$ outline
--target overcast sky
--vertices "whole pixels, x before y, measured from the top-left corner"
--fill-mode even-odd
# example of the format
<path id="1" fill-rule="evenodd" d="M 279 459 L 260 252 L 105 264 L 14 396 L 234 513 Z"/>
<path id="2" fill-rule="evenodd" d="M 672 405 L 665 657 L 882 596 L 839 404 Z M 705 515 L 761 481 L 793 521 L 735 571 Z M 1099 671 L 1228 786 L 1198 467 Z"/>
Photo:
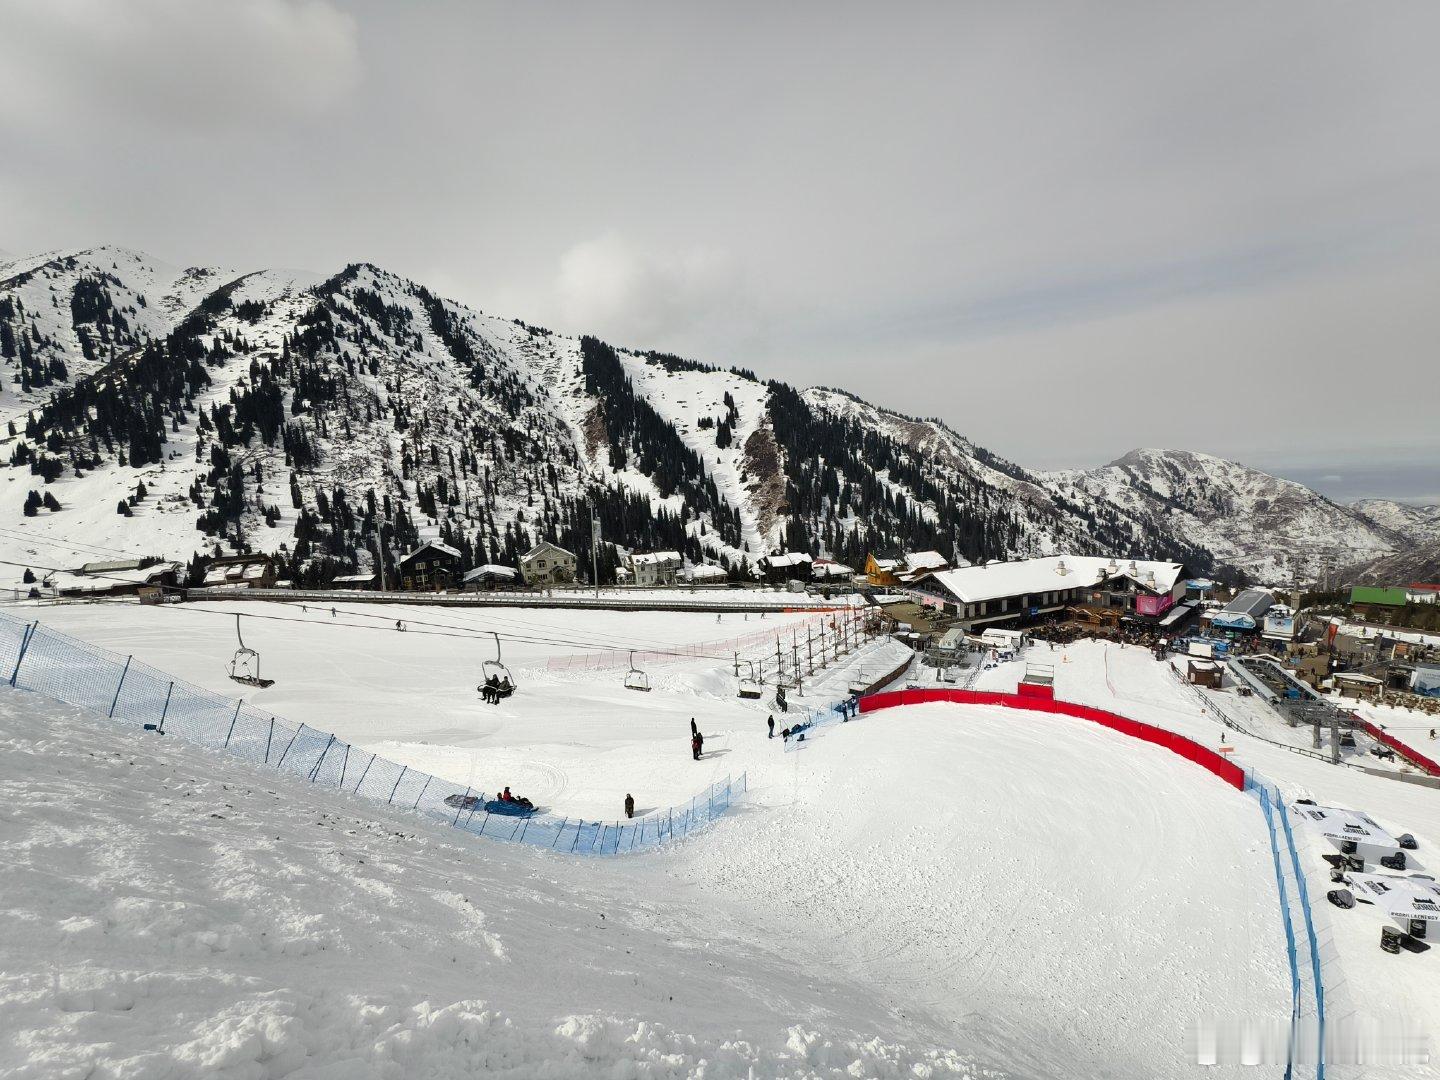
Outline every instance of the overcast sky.
<path id="1" fill-rule="evenodd" d="M 807 384 L 836 385 L 909 413 L 940 416 L 982 444 L 1034 468 L 1098 464 L 1139 445 L 1196 448 L 1294 474 L 1335 492 L 1440 498 L 1440 395 L 1435 354 L 1440 328 L 1440 3 L 1295 2 L 814 4 L 367 3 L 317 0 L 0 0 L 0 247 L 16 253 L 117 242 L 173 262 L 330 269 L 368 259 L 485 310 Z"/>

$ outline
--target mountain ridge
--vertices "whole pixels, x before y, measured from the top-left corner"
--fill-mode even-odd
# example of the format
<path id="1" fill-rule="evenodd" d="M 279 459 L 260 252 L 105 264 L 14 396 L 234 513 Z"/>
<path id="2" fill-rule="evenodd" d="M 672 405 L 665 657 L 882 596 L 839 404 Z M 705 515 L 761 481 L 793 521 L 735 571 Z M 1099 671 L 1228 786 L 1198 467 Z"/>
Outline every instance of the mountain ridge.
<path id="1" fill-rule="evenodd" d="M 1376 504 L 1373 516 L 1344 509 L 1304 487 L 1218 458 L 1181 451 L 1136 450 L 1097 470 L 1034 472 L 990 452 L 937 419 L 917 419 L 827 386 L 799 389 L 752 373 L 556 333 L 459 304 L 371 263 L 354 263 L 333 274 L 170 266 L 143 253 L 105 246 L 0 263 L 0 403 L 14 428 L 0 508 L 16 531 L 39 538 L 30 517 L 67 515 L 74 544 L 120 550 L 124 539 L 172 558 L 252 546 L 279 553 L 293 579 L 312 583 L 373 566 L 376 530 L 385 528 L 387 560 L 425 535 L 448 539 L 472 561 L 510 560 L 537 538 L 584 548 L 594 512 L 607 539 L 628 548 L 674 547 L 692 561 L 717 561 L 738 577 L 773 549 L 806 550 L 858 565 L 866 552 L 930 547 L 971 560 L 1082 550 L 1182 558 L 1199 571 L 1310 575 L 1324 562 L 1379 557 L 1428 536 L 1432 523 Z M 1261 499 L 1266 523 L 1302 558 L 1268 559 L 1251 534 L 1227 538 L 1225 522 L 1255 515 Z M 6 549 L 40 561 L 46 547 L 10 539 Z M 607 546 L 600 573 L 612 575 L 620 553 Z"/>

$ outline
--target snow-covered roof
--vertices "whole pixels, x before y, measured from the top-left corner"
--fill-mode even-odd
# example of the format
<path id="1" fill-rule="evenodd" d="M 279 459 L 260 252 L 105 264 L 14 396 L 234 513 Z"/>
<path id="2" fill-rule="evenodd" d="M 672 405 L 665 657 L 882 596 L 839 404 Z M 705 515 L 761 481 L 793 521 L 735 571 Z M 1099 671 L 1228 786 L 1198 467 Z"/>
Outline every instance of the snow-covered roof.
<path id="1" fill-rule="evenodd" d="M 904 560 L 905 568 L 911 572 L 941 570 L 949 565 L 948 560 L 938 552 L 932 550 L 905 554 Z"/>
<path id="2" fill-rule="evenodd" d="M 554 552 L 571 558 L 575 558 L 574 554 L 548 541 L 541 541 L 520 557 L 522 561 L 528 561 L 548 552 Z"/>
<path id="3" fill-rule="evenodd" d="M 812 574 L 817 577 L 851 577 L 855 573 L 852 568 L 844 564 L 831 560 L 822 559 L 813 561 Z"/>
<path id="4" fill-rule="evenodd" d="M 900 565 L 901 560 L 897 559 L 872 557 L 876 568 L 882 571 L 889 571 L 893 570 Z"/>
<path id="5" fill-rule="evenodd" d="M 416 548 L 406 554 L 401 561 L 408 561 L 424 551 L 430 549 L 457 558 L 463 558 L 462 553 L 453 547 L 441 541 L 433 540 L 423 542 Z"/>
<path id="6" fill-rule="evenodd" d="M 62 592 L 75 593 L 104 593 L 126 584 L 149 584 L 167 573 L 178 573 L 181 569 L 180 563 L 164 562 L 144 568 L 134 568 L 101 573 L 83 574 L 61 571 L 53 572 L 46 577 L 45 582 Z"/>
<path id="7" fill-rule="evenodd" d="M 812 558 L 809 554 L 802 552 L 788 552 L 783 554 L 765 556 L 764 560 L 770 567 L 797 566 L 812 563 Z"/>
<path id="8" fill-rule="evenodd" d="M 78 572 L 87 575 L 103 574 L 140 569 L 142 560 L 137 559 L 119 560 L 89 562 L 83 565 Z"/>
<path id="9" fill-rule="evenodd" d="M 728 573 L 724 568 L 717 565 L 703 564 L 691 567 L 685 572 L 685 576 L 691 581 L 710 580 L 716 580 L 728 578 Z"/>
<path id="10" fill-rule="evenodd" d="M 632 565 L 647 565 L 680 564 L 682 560 L 680 554 L 674 551 L 660 551 L 651 553 L 635 553 L 630 555 L 630 561 Z"/>
<path id="11" fill-rule="evenodd" d="M 469 582 L 488 577 L 501 577 L 512 579 L 518 577 L 518 571 L 512 567 L 496 564 L 484 564 L 473 569 L 465 574 L 463 580 Z"/>
<path id="12" fill-rule="evenodd" d="M 969 603 L 1094 585 L 1115 578 L 1128 578 L 1144 589 L 1157 593 L 1170 593 L 1184 568 L 1181 563 L 1137 560 L 1120 560 L 1089 556 L 1063 555 L 971 566 L 935 572 L 928 577 L 962 602 Z"/>
<path id="13" fill-rule="evenodd" d="M 376 576 L 372 573 L 368 574 L 362 573 L 360 574 L 336 576 L 332 581 L 336 584 L 361 584 L 373 581 Z"/>

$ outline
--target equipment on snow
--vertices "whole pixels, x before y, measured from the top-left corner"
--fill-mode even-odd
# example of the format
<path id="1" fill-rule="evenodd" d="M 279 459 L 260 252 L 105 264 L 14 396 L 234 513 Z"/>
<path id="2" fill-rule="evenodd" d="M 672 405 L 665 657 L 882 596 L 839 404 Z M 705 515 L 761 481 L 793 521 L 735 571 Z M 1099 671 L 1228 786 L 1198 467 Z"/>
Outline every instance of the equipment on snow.
<path id="1" fill-rule="evenodd" d="M 228 667 L 228 675 L 234 681 L 259 688 L 266 688 L 273 685 L 275 680 L 262 678 L 260 672 L 260 657 L 258 652 L 245 646 L 240 628 L 241 613 L 236 614 L 236 629 L 239 646 Z"/>
<path id="2" fill-rule="evenodd" d="M 1408 833 L 1400 835 L 1397 839 L 1399 847 L 1406 850 L 1415 850 L 1418 845 L 1413 835 Z"/>
<path id="3" fill-rule="evenodd" d="M 625 677 L 624 682 L 625 688 L 636 691 L 649 692 L 652 688 L 647 674 L 636 666 L 633 657 L 633 649 L 630 653 L 630 668 Z"/>
<path id="4" fill-rule="evenodd" d="M 1327 894 L 1327 899 L 1336 906 L 1343 909 L 1349 909 L 1355 906 L 1355 898 L 1353 894 L 1349 889 L 1340 889 L 1330 890 Z"/>
<path id="5" fill-rule="evenodd" d="M 756 679 L 753 661 L 747 661 L 749 668 L 749 673 L 747 677 L 740 679 L 738 689 L 738 696 L 743 699 L 758 699 L 762 697 L 763 693 L 762 683 Z"/>
<path id="6" fill-rule="evenodd" d="M 1398 954 L 1400 950 L 1402 934 L 1398 929 L 1385 925 L 1381 930 L 1381 949 L 1389 953 Z"/>
<path id="7" fill-rule="evenodd" d="M 1406 868 L 1407 862 L 1403 850 L 1386 856 L 1382 856 L 1379 860 L 1380 864 L 1388 869 L 1402 871 Z"/>

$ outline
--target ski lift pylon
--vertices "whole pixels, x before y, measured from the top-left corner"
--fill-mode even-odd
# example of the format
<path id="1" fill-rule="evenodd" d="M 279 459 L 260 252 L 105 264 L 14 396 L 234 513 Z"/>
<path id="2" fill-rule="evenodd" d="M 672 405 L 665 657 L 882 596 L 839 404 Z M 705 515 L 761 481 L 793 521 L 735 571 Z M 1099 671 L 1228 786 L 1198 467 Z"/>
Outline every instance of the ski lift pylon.
<path id="1" fill-rule="evenodd" d="M 228 675 L 234 681 L 259 688 L 265 688 L 273 685 L 274 680 L 261 677 L 259 652 L 245 646 L 240 627 L 241 613 L 236 613 L 236 631 L 239 646 L 228 667 Z"/>
<path id="2" fill-rule="evenodd" d="M 501 660 L 501 645 L 498 633 L 492 632 L 496 646 L 496 659 L 482 662 L 482 683 L 476 690 L 483 693 L 488 690 L 499 698 L 508 697 L 515 692 L 515 682 L 508 669 Z"/>
<path id="3" fill-rule="evenodd" d="M 625 688 L 636 691 L 649 692 L 651 688 L 648 674 L 635 666 L 633 649 L 630 653 L 630 667 L 624 679 Z"/>

